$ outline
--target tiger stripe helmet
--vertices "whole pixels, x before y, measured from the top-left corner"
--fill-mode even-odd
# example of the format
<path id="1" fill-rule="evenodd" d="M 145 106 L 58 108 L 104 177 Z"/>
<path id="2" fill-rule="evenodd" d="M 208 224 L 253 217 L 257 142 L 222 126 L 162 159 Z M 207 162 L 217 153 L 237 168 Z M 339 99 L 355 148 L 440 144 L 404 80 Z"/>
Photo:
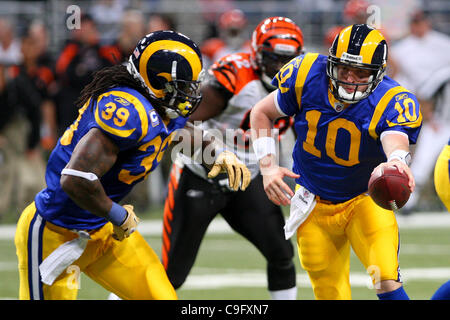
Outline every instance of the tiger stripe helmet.
<path id="1" fill-rule="evenodd" d="M 387 63 L 388 49 L 386 41 L 381 32 L 365 24 L 355 24 L 345 28 L 336 36 L 330 49 L 327 64 L 327 74 L 331 81 L 331 91 L 335 98 L 346 103 L 355 103 L 367 97 L 374 91 L 385 75 Z M 350 83 L 339 80 L 337 74 L 337 66 L 344 65 L 356 68 L 367 70 L 371 72 L 370 76 L 367 82 L 361 83 Z M 353 93 L 347 93 L 341 85 L 355 85 L 356 87 Z M 367 86 L 367 89 L 362 92 L 357 89 L 362 86 Z"/>
<path id="2" fill-rule="evenodd" d="M 140 40 L 132 54 L 130 56 L 127 67 L 128 70 L 160 105 L 165 108 L 168 116 L 174 118 L 180 115 L 187 118 L 197 107 L 201 100 L 200 84 L 203 79 L 204 75 L 201 53 L 198 47 L 193 41 L 183 34 L 172 31 L 157 31 L 147 35 Z"/>
<path id="3" fill-rule="evenodd" d="M 282 66 L 298 55 L 302 53 L 303 45 L 303 35 L 301 29 L 289 18 L 277 16 L 278 17 L 270 17 L 260 22 L 253 32 L 251 44 L 251 59 L 255 69 L 261 73 L 262 80 L 267 84 L 270 85 L 272 79 Z"/>

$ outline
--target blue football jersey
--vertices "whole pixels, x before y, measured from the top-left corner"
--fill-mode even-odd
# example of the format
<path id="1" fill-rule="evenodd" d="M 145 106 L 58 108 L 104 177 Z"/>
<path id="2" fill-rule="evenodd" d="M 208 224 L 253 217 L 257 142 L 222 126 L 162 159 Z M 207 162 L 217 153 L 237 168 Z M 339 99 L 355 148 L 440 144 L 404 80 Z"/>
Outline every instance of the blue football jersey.
<path id="1" fill-rule="evenodd" d="M 287 115 L 294 117 L 294 126 L 297 134 L 297 138 L 293 152 L 293 171 L 301 176 L 295 181 L 322 198 L 334 202 L 343 202 L 367 191 L 370 174 L 377 165 L 386 160 L 380 139 L 381 133 L 389 131 L 398 131 L 408 136 L 411 144 L 415 143 L 421 127 L 422 117 L 416 97 L 386 75 L 371 95 L 355 104 L 345 105 L 336 100 L 329 90 L 330 82 L 326 72 L 327 56 L 309 53 L 295 58 L 283 67 L 271 82 L 278 88 L 275 101 L 278 109 Z"/>
<path id="2" fill-rule="evenodd" d="M 102 94 L 95 101 L 89 100 L 79 111 L 79 116 L 65 132 L 51 154 L 47 165 L 46 176 L 47 188 L 38 193 L 35 198 L 36 207 L 40 215 L 46 220 L 59 226 L 71 229 L 93 229 L 98 228 L 105 224 L 107 220 L 78 207 L 61 188 L 60 184 L 61 172 L 70 160 L 73 150 L 82 137 L 92 128 L 97 128 L 110 138 L 119 147 L 119 153 L 115 164 L 100 180 L 106 193 L 113 201 L 118 202 L 129 193 L 134 185 L 146 178 L 149 173 L 156 168 L 169 144 L 175 131 L 185 126 L 187 119 L 182 116 L 165 123 L 147 99 L 135 90 L 124 87 L 116 87 Z"/>

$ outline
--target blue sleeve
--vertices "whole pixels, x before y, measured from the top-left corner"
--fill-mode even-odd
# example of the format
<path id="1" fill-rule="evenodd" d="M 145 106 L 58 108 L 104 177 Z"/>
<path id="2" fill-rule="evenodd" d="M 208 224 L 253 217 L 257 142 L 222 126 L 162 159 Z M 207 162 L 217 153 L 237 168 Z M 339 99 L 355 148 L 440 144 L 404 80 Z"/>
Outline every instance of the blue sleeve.
<path id="1" fill-rule="evenodd" d="M 303 56 L 300 56 L 293 59 L 288 63 L 280 69 L 280 70 L 272 80 L 272 85 L 278 88 L 277 93 L 276 99 L 277 107 L 288 116 L 293 116 L 299 111 L 300 107 L 298 104 L 296 89 L 296 80 L 300 64 Z"/>
<path id="2" fill-rule="evenodd" d="M 409 92 L 403 92 L 395 95 L 388 104 L 383 116 L 384 120 L 379 122 L 379 132 L 390 131 L 399 131 L 408 135 L 410 144 L 415 144 L 421 128 L 422 122 L 422 115 L 420 111 L 419 103 L 415 95 Z"/>
<path id="3" fill-rule="evenodd" d="M 141 110 L 144 106 L 136 106 L 137 101 L 133 99 L 133 103 L 123 97 L 120 91 L 115 91 L 103 94 L 98 98 L 94 113 L 95 113 L 95 122 L 94 127 L 98 128 L 114 141 L 121 151 L 136 146 L 143 137 L 144 131 L 148 131 L 148 119 L 145 110 Z"/>

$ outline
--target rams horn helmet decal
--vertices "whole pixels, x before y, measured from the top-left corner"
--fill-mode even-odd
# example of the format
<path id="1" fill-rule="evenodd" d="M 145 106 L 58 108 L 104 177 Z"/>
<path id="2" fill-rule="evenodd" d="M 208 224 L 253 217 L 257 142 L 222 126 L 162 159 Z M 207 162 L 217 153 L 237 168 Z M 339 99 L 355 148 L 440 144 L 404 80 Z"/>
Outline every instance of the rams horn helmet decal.
<path id="1" fill-rule="evenodd" d="M 365 24 L 356 24 L 345 28 L 336 36 L 330 49 L 327 64 L 327 74 L 331 81 L 331 85 L 330 89 L 335 98 L 346 103 L 355 103 L 369 96 L 381 81 L 385 75 L 388 51 L 386 41 L 383 35 L 377 30 Z M 338 80 L 337 71 L 337 67 L 344 65 L 370 71 L 370 76 L 367 82 L 361 83 L 351 83 Z M 354 91 L 349 94 L 341 85 L 351 85 L 356 86 Z M 359 86 L 367 86 L 367 89 L 362 92 L 357 90 Z"/>
<path id="2" fill-rule="evenodd" d="M 167 115 L 172 118 L 179 116 L 187 117 L 194 111 L 201 101 L 200 85 L 204 75 L 201 53 L 197 45 L 185 35 L 172 31 L 157 31 L 147 35 L 139 41 L 128 62 L 127 69 L 156 100 L 160 102 L 162 106 L 166 108 Z"/>

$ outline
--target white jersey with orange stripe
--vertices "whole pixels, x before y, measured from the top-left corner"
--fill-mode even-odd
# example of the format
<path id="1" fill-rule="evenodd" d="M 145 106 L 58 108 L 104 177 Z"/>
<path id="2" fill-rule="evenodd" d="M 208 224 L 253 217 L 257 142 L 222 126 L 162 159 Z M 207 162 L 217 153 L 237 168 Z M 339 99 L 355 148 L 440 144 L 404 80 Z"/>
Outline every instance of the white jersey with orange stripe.
<path id="1" fill-rule="evenodd" d="M 250 140 L 250 112 L 252 107 L 259 101 L 266 96 L 269 92 L 264 86 L 258 74 L 253 67 L 248 53 L 239 53 L 226 56 L 214 64 L 210 69 L 210 73 L 218 83 L 230 93 L 231 97 L 228 101 L 226 108 L 217 116 L 201 123 L 201 127 L 221 139 L 224 143 L 227 149 L 235 153 L 241 161 L 245 163 L 252 175 L 252 179 L 256 177 L 259 171 L 259 167 Z M 189 159 L 182 155 L 180 157 L 184 163 L 192 171 L 198 175 L 206 179 L 207 172 L 200 164 L 194 163 Z M 287 118 L 278 120 L 277 125 L 281 134 L 285 132 L 291 123 L 291 119 Z"/>

